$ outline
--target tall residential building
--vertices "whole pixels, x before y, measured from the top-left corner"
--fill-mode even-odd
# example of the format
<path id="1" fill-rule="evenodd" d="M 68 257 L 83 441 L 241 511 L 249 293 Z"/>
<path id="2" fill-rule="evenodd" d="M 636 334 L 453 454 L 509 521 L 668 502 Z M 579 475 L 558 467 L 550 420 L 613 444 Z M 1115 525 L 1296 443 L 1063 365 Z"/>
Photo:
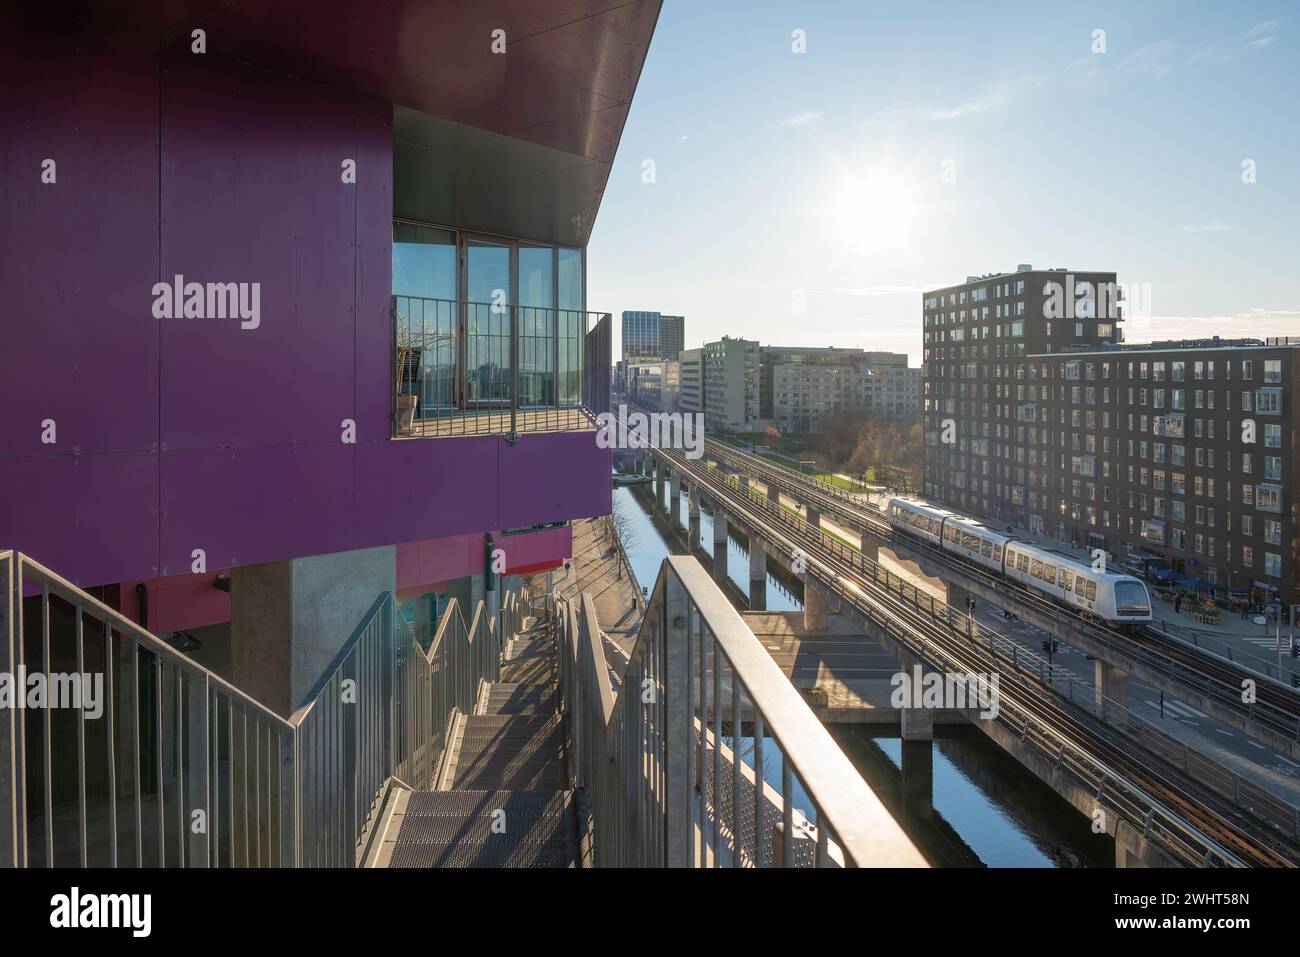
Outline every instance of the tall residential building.
<path id="1" fill-rule="evenodd" d="M 1136 563 L 1148 561 L 1197 579 L 1217 590 L 1247 592 L 1258 600 L 1280 597 L 1285 604 L 1300 604 L 1298 549 L 1300 532 L 1291 493 L 1300 487 L 1296 426 L 1300 421 L 1300 339 L 1248 340 L 1209 339 L 1030 355 L 1027 380 L 1037 385 L 1036 412 L 1026 424 L 1029 449 L 1026 500 L 1029 529 L 1081 547 L 1098 548 Z"/>
<path id="2" fill-rule="evenodd" d="M 704 348 L 685 349 L 681 352 L 680 363 L 679 408 L 682 412 L 702 413 L 704 409 L 704 388 L 703 384 Z"/>
<path id="3" fill-rule="evenodd" d="M 1039 270 L 1021 265 L 1016 272 L 969 277 L 965 283 L 923 293 L 923 406 L 925 435 L 924 484 L 926 496 L 964 510 L 1023 525 L 1028 523 L 1027 487 L 1037 476 L 1038 452 L 1032 418 L 1037 388 L 1030 378 L 1029 355 L 1062 351 L 1068 347 L 1097 347 L 1120 342 L 1118 308 L 1112 308 L 1115 272 L 1074 272 L 1063 269 Z M 1105 308 L 1097 308 L 1097 291 L 1105 293 Z"/>
<path id="4" fill-rule="evenodd" d="M 592 15 L 591 3 L 561 0 L 534 8 L 487 0 L 452 16 L 441 8 L 413 16 L 413 5 L 320 0 L 305 23 L 247 4 L 207 5 L 200 16 L 210 47 L 194 56 L 189 29 L 165 4 L 79 5 L 75 17 L 5 17 L 0 152 L 5 169 L 36 165 L 5 183 L 4 246 L 25 253 L 0 257 L 5 316 L 0 358 L 0 548 L 24 552 L 161 636 L 183 631 L 197 640 L 193 658 L 282 716 L 295 711 L 381 594 L 392 593 L 422 640 L 455 597 L 463 614 L 497 589 L 497 578 L 558 566 L 571 554 L 570 520 L 609 513 L 611 451 L 600 447 L 591 414 L 608 406 L 612 317 L 587 311 L 585 250 L 659 11 L 658 0 L 633 0 Z M 57 741 L 55 794 L 76 794 L 76 764 Z M 488 35 L 496 27 L 511 37 L 511 55 L 495 56 Z M 57 647 L 72 647 L 72 617 L 53 622 Z M 57 159 L 57 182 L 41 183 L 40 156 Z M 601 63 L 573 51 L 601 50 Z M 574 168 L 590 188 L 573 189 Z"/>
<path id="5" fill-rule="evenodd" d="M 722 340 L 705 344 L 703 377 L 704 399 L 704 411 L 707 428 L 728 431 L 750 431 L 760 417 L 759 360 L 759 342 L 723 336 Z"/>
<path id="6" fill-rule="evenodd" d="M 1300 414 L 1300 340 L 1203 340 L 1123 345 L 1116 324 L 1123 316 L 1096 294 L 1115 274 L 1023 271 L 978 279 L 924 295 L 925 397 L 925 496 L 939 503 L 1083 548 L 1104 550 L 1133 569 L 1161 567 L 1202 582 L 1205 587 L 1300 605 L 1300 528 L 1287 495 L 1300 484 L 1296 430 Z M 1068 287 L 1067 315 L 1055 294 Z"/>
<path id="7" fill-rule="evenodd" d="M 842 414 L 872 414 L 888 416 L 901 416 L 920 413 L 920 369 L 908 369 L 906 354 L 870 352 L 855 348 L 815 347 L 762 347 L 760 354 L 760 417 L 771 422 L 782 431 L 801 432 L 822 432 L 834 416 Z"/>
<path id="8" fill-rule="evenodd" d="M 624 360 L 644 359 L 648 360 L 661 359 L 678 361 L 684 345 L 684 317 L 663 315 L 658 312 L 646 311 L 623 311 L 622 316 L 622 356 Z"/>

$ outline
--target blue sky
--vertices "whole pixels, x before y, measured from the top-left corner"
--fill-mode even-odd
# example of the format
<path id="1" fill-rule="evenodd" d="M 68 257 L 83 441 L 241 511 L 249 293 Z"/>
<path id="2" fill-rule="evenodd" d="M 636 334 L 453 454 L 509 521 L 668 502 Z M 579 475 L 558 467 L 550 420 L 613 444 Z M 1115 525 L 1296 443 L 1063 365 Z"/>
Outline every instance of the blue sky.
<path id="1" fill-rule="evenodd" d="M 892 2 L 666 0 L 589 246 L 588 308 L 615 312 L 642 308 L 686 315 L 688 347 L 729 333 L 771 344 L 841 345 L 907 351 L 920 363 L 920 291 L 1018 265 L 1116 270 L 1122 282 L 1148 284 L 1153 317 L 1126 324 L 1128 341 L 1183 335 L 1300 335 L 1300 55 L 1300 4 L 1292 2 Z M 1254 160 L 1256 183 L 1242 184 L 1242 161 Z M 806 35 L 806 53 L 791 52 L 795 29 Z M 1104 30 L 1105 53 L 1094 53 L 1094 30 Z M 654 182 L 643 182 L 646 160 L 653 160 Z"/>

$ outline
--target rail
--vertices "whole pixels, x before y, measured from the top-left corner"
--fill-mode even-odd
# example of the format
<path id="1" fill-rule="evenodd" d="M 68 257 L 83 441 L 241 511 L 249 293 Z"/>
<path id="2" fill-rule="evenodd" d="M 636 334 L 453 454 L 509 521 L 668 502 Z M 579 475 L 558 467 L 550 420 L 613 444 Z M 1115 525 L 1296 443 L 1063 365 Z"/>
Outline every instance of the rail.
<path id="1" fill-rule="evenodd" d="M 611 320 L 607 313 L 401 295 L 392 297 L 392 411 L 395 437 L 428 437 L 475 434 L 498 434 L 513 437 L 526 432 L 569 431 L 595 428 L 595 416 L 608 408 Z"/>
<path id="2" fill-rule="evenodd" d="M 555 601 L 556 631 L 560 644 L 562 700 L 569 719 L 574 784 L 589 793 L 595 863 L 599 866 L 835 866 L 924 866 L 924 860 L 698 562 L 678 555 L 664 560 L 627 666 L 622 693 L 616 696 L 608 676 L 594 604 L 590 595 Z M 796 810 L 796 784 L 809 799 L 807 815 Z M 767 782 L 767 771 L 779 767 L 780 788 Z"/>
<path id="3" fill-rule="evenodd" d="M 356 848 L 378 790 L 389 776 L 430 787 L 453 711 L 471 711 L 479 680 L 495 680 L 502 636 L 518 630 L 523 610 L 518 593 L 508 591 L 494 620 L 481 601 L 467 624 L 456 605 L 450 606 L 428 651 L 419 645 L 389 592 L 380 595 L 300 708 L 287 720 L 25 554 L 0 551 L 0 671 L 67 689 L 73 697 L 0 709 L 0 866 L 355 866 Z"/>
<path id="4" fill-rule="evenodd" d="M 1055 626 L 1081 633 L 1104 650 L 1111 660 L 1122 659 L 1128 667 L 1144 666 L 1215 701 L 1219 706 L 1239 713 L 1241 717 L 1295 741 L 1300 741 L 1300 711 L 1295 690 L 1271 677 L 1270 668 L 1245 664 L 1242 655 L 1225 659 L 1240 670 L 1224 669 L 1222 656 L 1199 645 L 1148 628 L 1148 640 L 1161 639 L 1166 650 L 1153 649 L 1110 630 L 1089 623 L 1053 603 L 988 572 L 963 563 L 958 566 L 951 555 L 922 540 L 909 536 L 904 544 L 911 551 L 922 555 L 998 592 L 1020 610 L 1028 610 L 1051 621 Z M 791 482 L 840 500 L 843 504 L 820 502 L 816 503 L 823 513 L 835 514 L 889 543 L 895 541 L 894 529 L 880 517 L 864 514 L 862 502 L 847 493 L 821 483 L 811 483 L 807 477 L 781 465 L 759 459 L 709 439 L 706 443 L 709 452 L 735 466 L 770 471 L 756 475 L 761 481 L 778 475 L 777 484 L 792 488 Z M 1262 687 L 1258 699 L 1249 703 L 1242 702 L 1240 681 L 1254 673 L 1268 678 L 1272 687 Z M 1178 659 L 1177 654 L 1195 658 L 1194 665 Z"/>

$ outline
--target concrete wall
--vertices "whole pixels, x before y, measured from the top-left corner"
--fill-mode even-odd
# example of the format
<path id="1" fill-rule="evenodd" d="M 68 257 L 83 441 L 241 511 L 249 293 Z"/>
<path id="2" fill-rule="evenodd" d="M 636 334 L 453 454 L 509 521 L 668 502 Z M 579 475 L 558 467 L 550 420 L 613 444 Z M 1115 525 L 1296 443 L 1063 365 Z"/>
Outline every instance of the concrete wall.
<path id="1" fill-rule="evenodd" d="M 396 559 L 393 545 L 235 568 L 232 577 L 231 681 L 242 690 L 286 717 L 299 707 L 381 593 L 396 589 Z"/>

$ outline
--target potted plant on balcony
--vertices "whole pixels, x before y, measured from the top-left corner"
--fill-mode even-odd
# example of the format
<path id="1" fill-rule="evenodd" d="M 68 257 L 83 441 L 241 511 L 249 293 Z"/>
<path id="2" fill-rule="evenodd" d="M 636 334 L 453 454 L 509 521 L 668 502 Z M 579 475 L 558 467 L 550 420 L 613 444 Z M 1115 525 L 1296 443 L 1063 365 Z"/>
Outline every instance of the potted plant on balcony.
<path id="1" fill-rule="evenodd" d="M 397 435 L 409 435 L 413 433 L 413 424 L 418 402 L 416 389 L 422 350 L 415 343 L 415 336 L 411 329 L 403 324 L 398 324 L 395 348 L 395 369 L 394 382 L 397 393 L 396 398 L 395 423 Z"/>

